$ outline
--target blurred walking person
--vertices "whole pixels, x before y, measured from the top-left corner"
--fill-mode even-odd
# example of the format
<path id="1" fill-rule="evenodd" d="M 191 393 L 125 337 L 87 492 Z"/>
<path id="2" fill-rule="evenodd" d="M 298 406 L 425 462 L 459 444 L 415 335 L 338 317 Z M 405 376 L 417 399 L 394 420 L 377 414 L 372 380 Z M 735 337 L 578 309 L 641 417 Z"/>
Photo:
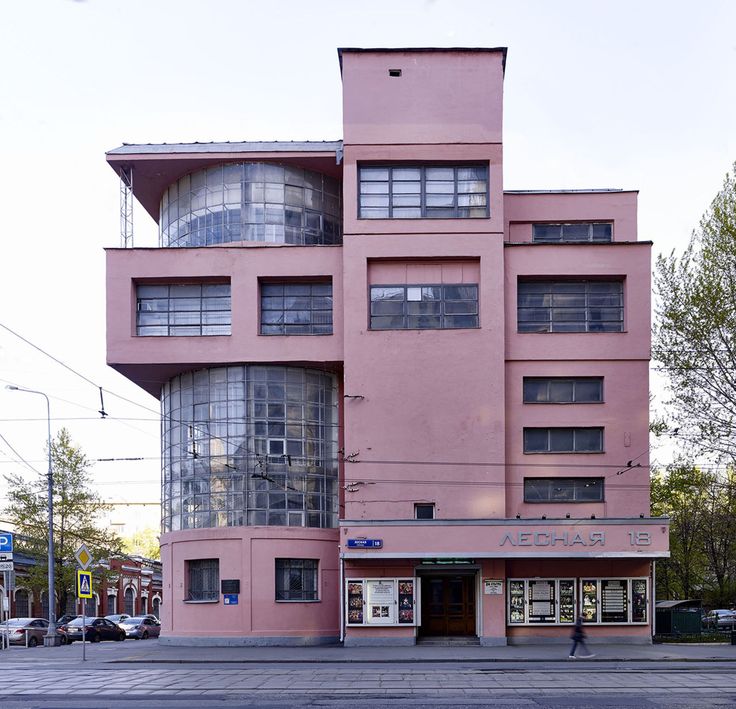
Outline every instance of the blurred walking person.
<path id="1" fill-rule="evenodd" d="M 570 636 L 573 641 L 572 647 L 569 655 L 569 659 L 576 659 L 575 653 L 579 644 L 586 654 L 580 656 L 583 658 L 590 658 L 595 656 L 594 654 L 589 652 L 588 648 L 585 642 L 586 634 L 583 626 L 584 622 L 583 615 L 578 615 L 575 625 Z"/>

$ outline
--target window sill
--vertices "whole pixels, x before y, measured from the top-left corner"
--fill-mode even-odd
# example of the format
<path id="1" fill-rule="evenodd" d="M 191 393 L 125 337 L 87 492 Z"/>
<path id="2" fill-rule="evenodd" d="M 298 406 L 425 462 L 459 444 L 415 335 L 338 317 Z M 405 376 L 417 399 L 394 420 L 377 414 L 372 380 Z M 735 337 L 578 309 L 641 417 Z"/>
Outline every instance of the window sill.
<path id="1" fill-rule="evenodd" d="M 320 603 L 321 599 L 306 600 L 296 599 L 292 600 L 286 599 L 275 599 L 275 603 Z"/>
<path id="2" fill-rule="evenodd" d="M 183 602 L 186 604 L 217 604 L 219 603 L 219 599 L 215 599 L 213 600 L 184 600 Z"/>

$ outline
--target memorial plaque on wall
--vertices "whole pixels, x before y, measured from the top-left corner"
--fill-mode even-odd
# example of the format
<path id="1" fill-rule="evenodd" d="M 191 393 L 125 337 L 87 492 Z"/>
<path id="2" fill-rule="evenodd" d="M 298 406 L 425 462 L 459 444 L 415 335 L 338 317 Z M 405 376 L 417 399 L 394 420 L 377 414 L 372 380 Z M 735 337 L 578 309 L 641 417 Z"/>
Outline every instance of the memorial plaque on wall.
<path id="1" fill-rule="evenodd" d="M 240 579 L 221 579 L 221 594 L 240 594 Z"/>

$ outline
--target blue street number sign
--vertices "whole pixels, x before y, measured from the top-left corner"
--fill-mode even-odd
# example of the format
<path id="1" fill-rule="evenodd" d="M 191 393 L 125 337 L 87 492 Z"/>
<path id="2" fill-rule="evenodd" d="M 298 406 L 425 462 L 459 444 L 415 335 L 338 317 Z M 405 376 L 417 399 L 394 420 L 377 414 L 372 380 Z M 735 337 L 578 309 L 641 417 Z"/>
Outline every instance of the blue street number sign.
<path id="1" fill-rule="evenodd" d="M 10 533 L 6 533 L 2 532 L 4 533 L 0 533 L 0 553 L 13 553 L 13 535 Z"/>
<path id="2" fill-rule="evenodd" d="M 224 594 L 224 605 L 238 605 L 238 594 Z"/>
<path id="3" fill-rule="evenodd" d="M 90 599 L 93 597 L 92 590 L 92 571 L 77 570 L 77 596 L 80 598 L 85 598 Z"/>
<path id="4" fill-rule="evenodd" d="M 383 544 L 383 540 L 379 539 L 349 539 L 347 544 L 348 548 L 368 548 L 377 549 L 382 548 Z"/>

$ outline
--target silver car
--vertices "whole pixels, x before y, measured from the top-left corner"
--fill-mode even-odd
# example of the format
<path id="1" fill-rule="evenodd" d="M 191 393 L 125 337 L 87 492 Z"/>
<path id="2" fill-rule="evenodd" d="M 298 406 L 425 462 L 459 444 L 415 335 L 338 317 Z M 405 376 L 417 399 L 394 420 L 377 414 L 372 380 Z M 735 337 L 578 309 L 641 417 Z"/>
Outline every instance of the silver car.
<path id="1" fill-rule="evenodd" d="M 146 639 L 150 637 L 159 637 L 160 633 L 160 624 L 150 616 L 139 616 L 128 618 L 118 624 L 126 632 L 126 636 L 130 638 L 141 639 Z"/>
<path id="2" fill-rule="evenodd" d="M 43 644 L 43 638 L 47 634 L 49 622 L 45 619 L 39 618 L 12 618 L 7 621 L 0 624 L 0 632 L 9 639 L 9 644 L 14 645 L 27 645 L 30 647 L 35 647 Z M 62 634 L 62 644 L 65 644 L 66 636 Z"/>

